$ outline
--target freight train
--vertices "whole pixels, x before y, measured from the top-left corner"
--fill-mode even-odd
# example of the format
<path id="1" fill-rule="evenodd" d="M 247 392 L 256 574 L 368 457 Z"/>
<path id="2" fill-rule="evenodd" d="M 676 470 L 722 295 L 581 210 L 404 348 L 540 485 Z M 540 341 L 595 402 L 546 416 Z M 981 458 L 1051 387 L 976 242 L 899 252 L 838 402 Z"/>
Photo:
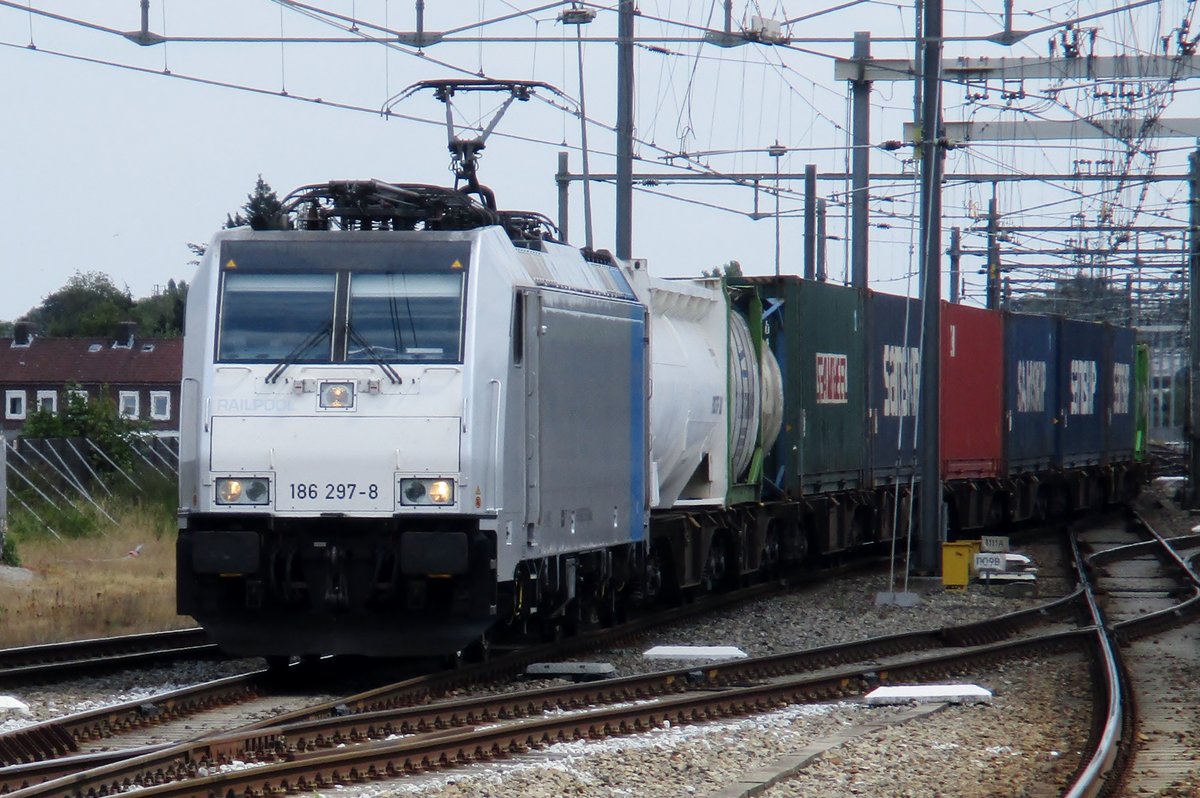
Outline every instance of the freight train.
<path id="1" fill-rule="evenodd" d="M 231 653 L 281 658 L 296 655 L 441 656 L 483 647 L 495 634 L 548 634 L 614 619 L 632 604 L 712 590 L 772 575 L 797 563 L 903 538 L 913 515 L 920 347 L 918 305 L 911 299 L 793 277 L 659 279 L 642 264 L 566 246 L 543 216 L 499 210 L 456 189 L 343 180 L 304 188 L 288 199 L 285 230 L 222 230 L 209 245 L 189 291 L 182 391 L 177 603 Z M 949 533 L 1061 515 L 1130 497 L 1143 474 L 1145 357 L 1127 328 L 944 304 L 942 310 L 941 467 Z"/>

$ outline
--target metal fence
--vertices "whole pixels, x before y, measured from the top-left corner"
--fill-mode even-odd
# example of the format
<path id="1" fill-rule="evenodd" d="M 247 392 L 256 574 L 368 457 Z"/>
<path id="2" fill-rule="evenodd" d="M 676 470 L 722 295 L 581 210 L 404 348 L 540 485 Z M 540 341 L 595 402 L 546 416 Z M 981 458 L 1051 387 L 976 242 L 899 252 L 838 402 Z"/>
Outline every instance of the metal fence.
<path id="1" fill-rule="evenodd" d="M 20 437 L 8 443 L 0 436 L 0 542 L 7 514 L 6 500 L 11 500 L 14 509 L 19 507 L 57 538 L 58 533 L 44 517 L 47 508 L 85 510 L 89 508 L 110 522 L 116 523 L 104 505 L 105 500 L 121 493 L 145 493 L 155 481 L 175 483 L 178 472 L 178 440 L 144 435 L 102 446 L 88 438 L 38 438 Z"/>
<path id="2" fill-rule="evenodd" d="M 7 469 L 6 465 L 7 443 L 4 435 L 0 432 L 0 554 L 4 552 L 6 537 L 8 515 L 7 511 Z"/>

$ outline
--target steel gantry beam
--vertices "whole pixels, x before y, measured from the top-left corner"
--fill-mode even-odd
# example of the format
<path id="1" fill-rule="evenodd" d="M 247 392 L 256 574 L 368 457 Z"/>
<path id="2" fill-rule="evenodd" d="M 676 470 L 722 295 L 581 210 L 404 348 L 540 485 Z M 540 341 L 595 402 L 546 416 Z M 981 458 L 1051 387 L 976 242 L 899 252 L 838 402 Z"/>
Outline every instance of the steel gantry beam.
<path id="1" fill-rule="evenodd" d="M 680 171 L 676 172 L 644 172 L 633 174 L 632 179 L 635 184 L 650 186 L 692 182 L 699 183 L 712 182 L 741 183 L 752 187 L 755 183 L 764 184 L 777 178 L 775 172 L 721 172 Z M 947 174 L 943 177 L 946 183 L 983 183 L 1029 181 L 1072 181 L 1097 182 L 1114 179 L 1115 174 L 1098 174 L 1054 173 L 1041 172 L 1020 174 L 1008 173 Z M 1122 176 L 1126 183 L 1185 181 L 1189 178 L 1186 173 L 1157 173 Z M 586 180 L 597 182 L 616 182 L 616 173 L 594 173 L 589 174 L 563 172 L 555 176 L 561 182 L 578 182 Z M 870 177 L 872 182 L 914 182 L 918 176 L 908 172 L 873 173 Z M 816 180 L 844 182 L 852 178 L 848 172 L 817 172 Z M 804 181 L 808 172 L 780 172 L 777 177 L 783 182 Z M 769 186 L 759 185 L 765 191 Z"/>
<path id="2" fill-rule="evenodd" d="M 1111 138 L 1121 140 L 1133 140 L 1145 137 L 1166 138 L 1200 138 L 1200 117 L 1168 119 L 1138 118 L 1125 118 L 1054 120 L 949 121 L 944 124 L 947 139 L 951 142 L 1077 140 Z M 904 123 L 904 139 L 912 141 L 917 127 L 914 123 Z"/>
<path id="3" fill-rule="evenodd" d="M 1101 80 L 1182 79 L 1200 77 L 1200 56 L 1129 55 L 1123 56 L 1066 57 L 1051 58 L 1029 57 L 976 58 L 964 57 L 943 59 L 941 68 L 943 80 L 951 82 L 978 83 L 989 80 L 1058 79 L 1089 81 Z M 905 59 L 870 59 L 863 61 L 852 59 L 835 59 L 834 78 L 841 81 L 911 81 L 916 74 L 913 61 Z"/>

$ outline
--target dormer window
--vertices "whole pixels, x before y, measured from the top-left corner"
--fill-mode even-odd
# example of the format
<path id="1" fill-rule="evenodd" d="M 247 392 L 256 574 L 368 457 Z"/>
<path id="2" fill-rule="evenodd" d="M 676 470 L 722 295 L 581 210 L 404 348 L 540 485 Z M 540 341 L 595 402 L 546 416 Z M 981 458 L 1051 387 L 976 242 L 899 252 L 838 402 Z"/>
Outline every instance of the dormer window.
<path id="1" fill-rule="evenodd" d="M 34 337 L 32 325 L 28 322 L 15 322 L 13 329 L 13 339 L 10 345 L 11 348 L 28 348 L 31 344 Z"/>
<path id="2" fill-rule="evenodd" d="M 134 345 L 134 334 L 137 324 L 130 321 L 123 321 L 118 326 L 118 331 L 116 339 L 112 344 L 112 348 L 117 349 L 132 349 Z"/>

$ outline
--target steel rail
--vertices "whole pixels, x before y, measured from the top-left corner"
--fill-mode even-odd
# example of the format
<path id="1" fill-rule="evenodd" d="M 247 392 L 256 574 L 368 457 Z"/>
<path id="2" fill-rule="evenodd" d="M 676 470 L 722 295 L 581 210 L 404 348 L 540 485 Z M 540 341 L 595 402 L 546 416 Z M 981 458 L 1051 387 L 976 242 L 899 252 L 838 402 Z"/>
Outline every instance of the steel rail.
<path id="1" fill-rule="evenodd" d="M 1041 606 L 991 619 L 992 629 L 984 622 L 884 636 L 848 643 L 755 658 L 613 679 L 570 687 L 556 687 L 413 707 L 413 703 L 456 685 L 466 674 L 460 672 L 421 677 L 310 708 L 201 738 L 225 759 L 253 760 L 285 750 L 292 755 L 340 742 L 357 742 L 392 734 L 420 732 L 531 715 L 549 709 L 567 710 L 601 702 L 641 700 L 688 690 L 716 689 L 845 665 L 849 662 L 870 663 L 866 672 L 881 671 L 880 659 L 940 648 L 965 648 L 980 641 L 993 643 L 1021 630 L 1074 611 L 1081 597 L 1077 593 Z M 172 762 L 181 755 L 189 762 L 209 755 L 183 745 L 172 748 L 166 746 L 29 764 L 0 770 L 0 793 L 67 776 L 91 767 L 91 786 L 99 789 L 103 780 L 131 782 L 149 778 L 148 771 L 179 770 Z M 476 666 L 468 681 L 478 680 L 481 666 Z M 921 658 L 928 662 L 940 661 L 936 656 Z M 940 655 L 953 659 L 961 654 Z"/>
<path id="2" fill-rule="evenodd" d="M 415 678 L 282 715 L 269 722 L 277 723 L 410 705 L 456 688 L 494 679 L 509 678 L 531 662 L 566 655 L 638 636 L 664 624 L 676 622 L 695 614 L 698 608 L 714 611 L 790 589 L 795 583 L 781 579 L 710 597 L 701 604 L 672 608 L 636 619 L 613 628 L 596 630 L 560 641 L 525 647 L 486 662 Z M 40 723 L 0 735 L 0 793 L 5 789 L 5 775 L 12 766 L 34 766 L 47 760 L 76 755 L 80 742 L 113 736 L 219 706 L 246 701 L 260 696 L 266 671 L 257 671 Z"/>
<path id="3" fill-rule="evenodd" d="M 459 730 L 432 727 L 433 733 L 353 745 L 334 752 L 291 750 L 294 727 L 262 729 L 247 735 L 225 735 L 148 753 L 137 762 L 96 769 L 11 793 L 11 798 L 83 798 L 135 787 L 144 798 L 252 794 L 313 789 L 368 780 L 505 755 L 560 741 L 634 733 L 671 724 L 684 724 L 771 710 L 790 704 L 836 699 L 861 693 L 873 680 L 885 681 L 942 677 L 1001 660 L 1081 650 L 1087 647 L 1091 629 L 1078 629 L 954 651 L 940 656 L 920 658 L 880 668 L 877 664 L 840 669 L 820 675 L 791 678 L 746 686 L 723 688 L 702 684 L 687 692 L 654 701 Z M 268 762 L 248 769 L 216 773 L 234 757 L 244 757 L 247 750 L 258 753 L 247 758 L 261 762 L 281 755 L 285 761 Z M 325 745 L 336 745 L 356 739 L 344 731 L 339 738 L 326 738 Z M 130 765 L 135 763 L 138 775 L 130 775 Z M 353 724 L 353 715 L 340 720 Z M 481 723 L 488 719 L 477 717 L 472 722 Z"/>
<path id="4" fill-rule="evenodd" d="M 261 680 L 267 674 L 264 670 L 213 681 L 141 699 L 121 703 L 31 725 L 0 735 L 0 763 L 7 765 L 27 763 L 64 756 L 77 752 L 80 741 L 100 739 L 133 729 L 142 728 L 209 708 L 243 701 L 261 694 Z"/>
<path id="5" fill-rule="evenodd" d="M 119 667 L 158 658 L 167 659 L 223 657 L 216 645 L 211 643 L 202 628 L 184 629 L 0 649 L 0 684 L 12 681 L 108 667 Z"/>
<path id="6" fill-rule="evenodd" d="M 1158 633 L 1200 616 L 1200 578 L 1186 560 L 1179 554 L 1177 549 L 1200 545 L 1200 535 L 1190 535 L 1167 539 L 1159 533 L 1139 514 L 1134 511 L 1131 523 L 1140 533 L 1150 536 L 1148 540 L 1116 547 L 1089 555 L 1088 562 L 1094 566 L 1100 566 L 1117 560 L 1133 558 L 1148 553 L 1153 553 L 1176 574 L 1180 574 L 1188 584 L 1180 588 L 1190 590 L 1191 595 L 1174 606 L 1123 621 L 1111 624 L 1112 632 L 1120 643 Z"/>
<path id="7" fill-rule="evenodd" d="M 1087 764 L 1083 766 L 1064 795 L 1064 798 L 1090 798 L 1097 795 L 1117 755 L 1123 721 L 1122 693 L 1126 688 L 1115 647 L 1105 629 L 1103 616 L 1097 603 L 1088 573 L 1088 568 L 1079 549 L 1078 542 L 1074 536 L 1070 539 L 1078 581 L 1085 589 L 1085 601 L 1094 623 L 1095 642 L 1104 679 L 1104 724 Z"/>
<path id="8" fill-rule="evenodd" d="M 874 640 L 740 661 L 699 669 L 704 683 L 710 686 L 727 685 L 750 679 L 770 677 L 896 653 L 945 646 L 966 646 L 1001 639 L 1024 627 L 1077 610 L 1082 593 L 1078 591 L 1057 601 L 978 623 L 879 638 Z M 294 733 L 309 733 L 314 740 L 321 737 L 352 739 L 363 735 L 352 722 L 331 725 L 326 733 L 319 730 L 322 720 L 362 712 L 365 723 L 385 722 L 382 716 L 365 715 L 412 704 L 454 687 L 512 674 L 515 667 L 548 654 L 563 655 L 562 645 L 547 645 L 457 671 L 421 677 L 330 702 L 243 727 L 229 734 L 242 735 L 255 730 L 289 724 Z M 0 769 L 0 792 L 125 759 L 142 752 L 151 757 L 161 748 L 64 758 L 60 763 L 34 762 L 38 757 L 67 755 L 73 748 L 59 739 L 58 747 L 26 745 L 25 765 Z M 667 616 L 691 614 L 687 607 L 627 625 L 567 641 L 567 648 L 580 649 L 625 637 L 632 637 L 668 620 Z M 450 706 L 437 709 L 442 715 L 426 716 L 425 725 L 451 725 L 473 717 L 471 708 Z M 636 689 L 661 693 L 679 689 L 677 685 L 695 681 L 696 668 L 684 669 L 659 675 L 666 686 Z M 136 711 L 135 719 L 119 718 L 120 723 L 145 724 L 148 706 L 155 716 L 154 698 L 123 709 Z M 765 590 L 761 585 L 714 603 L 732 604 Z M 507 713 L 519 716 L 519 711 L 494 709 L 489 712 L 476 711 L 482 718 Z M 102 733 L 114 727 L 110 720 L 97 732 L 94 723 L 88 733 Z M 579 698 L 564 699 L 564 706 L 578 705 Z M 631 682 L 639 676 L 611 682 Z M 53 729 L 56 722 L 42 724 Z"/>
<path id="9" fill-rule="evenodd" d="M 1073 536 L 1071 542 L 1075 552 L 1077 573 L 1087 592 L 1087 604 L 1096 622 L 1097 644 L 1102 655 L 1103 682 L 1105 703 L 1104 721 L 1087 764 L 1077 774 L 1063 798 L 1091 798 L 1107 791 L 1110 785 L 1119 783 L 1128 754 L 1121 750 L 1123 735 L 1131 734 L 1133 718 L 1124 705 L 1133 699 L 1126 670 L 1122 663 L 1117 642 L 1141 637 L 1180 625 L 1200 615 L 1200 579 L 1193 568 L 1179 554 L 1176 548 L 1200 545 L 1200 536 L 1192 535 L 1169 539 L 1163 537 L 1139 514 L 1134 512 L 1130 523 L 1141 533 L 1150 536 L 1147 540 L 1094 553 L 1084 561 Z M 1109 625 L 1104 622 L 1102 613 L 1096 601 L 1089 571 L 1115 561 L 1141 556 L 1147 553 L 1155 553 L 1188 583 L 1192 595 L 1174 606 L 1157 612 Z"/>

